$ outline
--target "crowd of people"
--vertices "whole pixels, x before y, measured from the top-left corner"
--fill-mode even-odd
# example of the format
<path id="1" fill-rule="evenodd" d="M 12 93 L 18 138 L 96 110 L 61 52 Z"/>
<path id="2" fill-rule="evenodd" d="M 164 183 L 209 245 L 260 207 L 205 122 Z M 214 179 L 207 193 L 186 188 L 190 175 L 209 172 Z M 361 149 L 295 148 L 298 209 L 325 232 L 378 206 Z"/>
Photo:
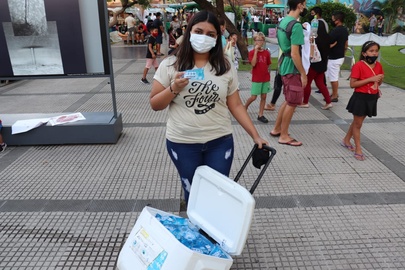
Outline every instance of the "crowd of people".
<path id="1" fill-rule="evenodd" d="M 254 46 L 248 56 L 252 67 L 252 80 L 251 95 L 244 104 L 239 95 L 239 85 L 234 55 L 238 35 L 232 32 L 224 42 L 224 29 L 227 24 L 209 11 L 200 11 L 193 16 L 182 34 L 183 38 L 181 45 L 176 44 L 173 25 L 169 29 L 171 52 L 156 68 L 150 96 L 151 109 L 158 111 L 168 108 L 168 118 L 166 132 L 166 144 L 168 153 L 179 173 L 187 202 L 195 168 L 201 165 L 207 165 L 224 174 L 229 175 L 234 149 L 230 113 L 260 147 L 268 143 L 257 131 L 247 111 L 250 105 L 260 95 L 260 102 L 257 120 L 264 123 L 269 123 L 263 114 L 267 107 L 265 98 L 270 91 L 270 74 L 271 54 L 265 47 L 265 37 L 263 33 L 258 32 L 253 36 Z M 289 0 L 289 13 L 280 23 L 277 35 L 281 52 L 278 68 L 278 89 L 282 83 L 285 100 L 280 106 L 275 124 L 269 131 L 270 135 L 278 138 L 278 144 L 293 146 L 302 146 L 302 142 L 294 138 L 288 131 L 296 107 L 309 108 L 308 101 L 311 90 L 311 82 L 315 81 L 326 102 L 322 109 L 327 110 L 333 107 L 331 102 L 338 102 L 338 77 L 348 43 L 348 32 L 344 25 L 344 14 L 339 11 L 334 12 L 331 18 L 334 27 L 330 32 L 322 16 L 322 10 L 318 7 L 311 9 L 311 17 L 318 17 L 319 27 L 316 37 L 310 30 L 311 23 L 295 23 L 306 13 L 306 0 Z M 352 152 L 356 160 L 364 160 L 360 139 L 360 129 L 366 116 L 377 116 L 377 101 L 380 94 L 379 87 L 384 77 L 381 65 L 377 60 L 380 45 L 372 41 L 363 44 L 360 61 L 353 66 L 350 85 L 355 90 L 346 109 L 353 114 L 353 120 L 345 137 L 339 143 Z M 332 93 L 328 90 L 325 74 L 329 77 Z M 314 61 L 314 51 L 318 51 L 320 60 Z M 148 48 L 154 61 L 153 49 Z M 308 52 L 303 52 L 305 44 L 307 48 Z M 242 37 L 244 28 L 243 23 L 241 27 Z M 276 101 L 272 100 L 273 111 Z"/>
<path id="2" fill-rule="evenodd" d="M 385 25 L 385 20 L 383 14 L 377 15 L 371 12 L 370 17 L 366 18 L 366 20 L 361 20 L 361 17 L 359 13 L 353 30 L 353 33 L 360 34 L 367 32 L 367 30 L 365 30 L 365 26 L 367 26 L 367 20 L 368 22 L 368 32 L 371 33 L 376 34 L 379 36 L 383 36 Z"/>

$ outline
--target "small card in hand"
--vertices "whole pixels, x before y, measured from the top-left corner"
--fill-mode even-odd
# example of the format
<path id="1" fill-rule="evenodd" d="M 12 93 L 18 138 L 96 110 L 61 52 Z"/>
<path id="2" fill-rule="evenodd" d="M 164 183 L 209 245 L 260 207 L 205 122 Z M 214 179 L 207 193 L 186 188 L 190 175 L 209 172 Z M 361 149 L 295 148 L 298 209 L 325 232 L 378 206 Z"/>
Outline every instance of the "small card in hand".
<path id="1" fill-rule="evenodd" d="M 188 70 L 184 71 L 184 73 L 183 78 L 187 78 L 191 80 L 203 80 L 204 78 L 204 69 L 202 68 L 198 68 L 200 69 L 196 69 Z"/>

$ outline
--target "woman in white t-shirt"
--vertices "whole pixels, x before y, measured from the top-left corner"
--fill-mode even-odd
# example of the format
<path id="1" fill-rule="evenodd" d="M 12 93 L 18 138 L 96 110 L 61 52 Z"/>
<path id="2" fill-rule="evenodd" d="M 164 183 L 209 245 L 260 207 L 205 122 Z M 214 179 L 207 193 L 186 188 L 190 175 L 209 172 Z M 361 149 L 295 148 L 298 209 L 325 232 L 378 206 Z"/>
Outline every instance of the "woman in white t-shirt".
<path id="1" fill-rule="evenodd" d="M 269 144 L 260 137 L 239 97 L 237 73 L 225 57 L 222 48 L 220 27 L 217 18 L 213 13 L 204 10 L 195 14 L 190 21 L 184 35 L 184 39 L 176 52 L 176 56 L 170 56 L 162 61 L 155 75 L 150 96 L 150 103 L 153 110 L 163 110 L 168 107 L 168 116 L 166 132 L 167 150 L 179 173 L 187 202 L 192 181 L 196 168 L 201 165 L 207 165 L 225 175 L 229 175 L 234 153 L 234 147 L 230 114 L 234 117 L 261 148 L 263 144 Z"/>

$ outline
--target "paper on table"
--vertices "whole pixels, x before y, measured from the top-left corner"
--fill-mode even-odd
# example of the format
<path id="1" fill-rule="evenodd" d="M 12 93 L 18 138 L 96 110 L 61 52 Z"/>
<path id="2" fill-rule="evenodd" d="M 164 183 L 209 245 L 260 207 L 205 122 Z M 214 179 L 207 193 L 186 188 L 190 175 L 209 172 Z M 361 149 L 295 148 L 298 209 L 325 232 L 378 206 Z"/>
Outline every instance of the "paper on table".
<path id="1" fill-rule="evenodd" d="M 12 126 L 12 134 L 16 134 L 23 133 L 38 127 L 48 122 L 50 118 L 41 118 L 39 119 L 35 119 L 19 120 L 15 122 Z"/>
<path id="2" fill-rule="evenodd" d="M 49 123 L 53 126 L 62 124 L 69 123 L 81 120 L 85 120 L 86 118 L 80 113 L 72 113 L 74 114 L 63 115 L 50 118 Z"/>

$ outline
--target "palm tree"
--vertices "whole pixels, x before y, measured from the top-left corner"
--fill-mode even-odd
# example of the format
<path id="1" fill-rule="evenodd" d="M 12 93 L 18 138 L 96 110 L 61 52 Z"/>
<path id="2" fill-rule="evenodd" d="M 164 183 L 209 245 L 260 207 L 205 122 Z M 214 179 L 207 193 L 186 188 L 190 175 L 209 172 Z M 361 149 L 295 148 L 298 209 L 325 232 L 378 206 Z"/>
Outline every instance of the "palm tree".
<path id="1" fill-rule="evenodd" d="M 405 0 L 387 0 L 383 2 L 376 1 L 374 2 L 374 6 L 380 9 L 384 15 L 385 23 L 385 28 L 386 32 L 391 33 L 394 27 L 395 27 L 398 10 L 398 8 L 403 7 L 405 4 Z"/>

